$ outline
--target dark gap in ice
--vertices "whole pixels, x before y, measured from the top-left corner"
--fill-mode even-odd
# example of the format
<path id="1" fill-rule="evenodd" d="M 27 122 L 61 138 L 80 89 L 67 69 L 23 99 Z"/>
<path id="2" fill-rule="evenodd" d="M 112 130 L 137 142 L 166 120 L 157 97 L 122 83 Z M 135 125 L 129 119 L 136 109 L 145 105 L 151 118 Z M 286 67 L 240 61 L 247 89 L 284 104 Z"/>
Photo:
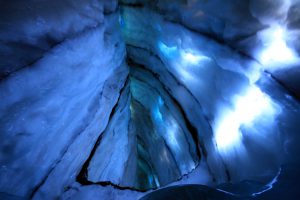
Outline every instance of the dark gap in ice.
<path id="1" fill-rule="evenodd" d="M 199 165 L 201 154 L 199 144 L 202 144 L 199 140 L 197 130 L 188 120 L 180 104 L 165 90 L 163 85 L 157 79 L 156 75 L 143 67 L 132 62 L 128 59 L 128 63 L 132 72 L 131 72 L 127 81 L 119 96 L 118 102 L 113 109 L 113 111 L 110 116 L 109 124 L 104 132 L 101 134 L 88 159 L 83 166 L 81 171 L 77 177 L 77 181 L 83 185 L 99 184 L 104 186 L 111 185 L 119 189 L 130 189 L 138 191 L 146 191 L 150 189 L 154 189 L 172 182 L 182 179 L 182 177 L 194 170 Z M 129 124 L 134 123 L 135 129 L 131 130 L 132 125 L 128 126 L 129 136 L 133 130 L 137 131 L 136 142 L 137 148 L 136 152 L 137 160 L 137 171 L 130 172 L 131 168 L 126 165 L 131 164 L 131 161 L 127 160 L 125 166 L 125 171 L 129 170 L 128 175 L 124 174 L 124 176 L 136 176 L 134 182 L 129 183 L 127 179 L 131 179 L 123 177 L 125 181 L 116 182 L 103 178 L 90 177 L 89 171 L 92 170 L 94 175 L 97 169 L 92 169 L 98 166 L 91 165 L 91 160 L 95 159 L 95 160 L 99 159 L 96 154 L 97 148 L 106 148 L 100 145 L 104 137 L 115 137 L 106 135 L 109 134 L 121 134 L 113 130 L 113 133 L 109 130 L 110 124 L 117 112 L 119 113 L 124 112 L 125 107 L 119 108 L 124 102 L 124 97 L 125 93 L 129 89 L 125 89 L 130 86 L 130 102 L 131 115 Z M 147 105 L 147 99 L 134 99 L 137 98 L 145 98 L 143 97 L 135 97 L 135 86 L 139 87 L 149 87 L 148 98 L 156 98 L 155 96 L 151 97 L 151 89 L 153 94 L 159 95 L 158 98 L 158 106 L 167 106 L 161 109 L 171 109 L 174 111 L 168 110 L 161 113 L 159 111 L 149 110 L 142 110 L 147 108 L 143 106 L 157 107 L 154 105 Z M 156 120 L 168 120 L 163 123 L 169 124 L 171 127 L 164 130 L 168 130 L 173 127 L 184 132 L 172 133 L 159 133 L 164 135 L 160 135 L 155 131 L 162 132 L 163 130 L 158 130 L 157 128 L 151 121 L 155 121 L 155 117 L 159 118 Z M 176 152 L 177 145 L 189 145 L 185 147 L 180 147 L 180 151 L 186 151 L 190 152 L 192 157 L 190 162 L 194 162 L 193 166 L 186 168 L 189 163 L 184 163 L 189 160 L 180 160 L 183 159 L 189 159 L 185 157 L 180 158 L 181 153 Z M 169 165 L 173 162 L 177 167 L 171 167 L 170 165 L 168 170 L 178 170 L 178 172 L 174 171 L 174 175 L 168 174 L 169 178 L 160 176 L 167 172 L 162 172 L 160 168 L 171 161 L 165 162 L 169 159 L 173 160 Z M 175 115 L 174 117 L 163 119 L 168 116 L 169 111 L 181 113 L 181 121 L 178 125 L 174 124 L 172 125 Z M 152 160 L 160 158 L 156 156 L 162 156 L 164 151 L 168 152 L 162 163 Z M 147 78 L 145 80 L 139 79 L 143 77 L 145 72 L 145 77 L 149 77 L 149 83 L 144 82 Z M 151 149 L 156 147 L 150 144 L 157 140 L 158 144 L 156 146 L 157 150 Z M 145 126 L 150 133 L 143 133 Z M 157 85 L 162 88 L 153 88 L 157 86 L 149 86 L 152 84 Z M 174 108 L 169 108 L 168 104 L 173 104 Z M 104 168 L 111 168 L 115 166 L 108 165 Z M 162 95 L 167 95 L 170 100 L 166 99 Z M 178 134 L 183 136 L 172 136 L 173 134 Z M 159 112 L 154 114 L 154 119 L 151 112 Z M 123 151 L 122 149 L 118 150 L 116 146 L 115 151 Z M 161 94 L 160 90 L 164 91 L 165 94 Z M 144 86 L 139 86 L 139 84 L 147 84 Z M 168 137 L 175 137 L 174 139 L 168 139 Z M 165 105 L 164 101 L 170 101 Z M 152 123 L 146 125 L 147 121 Z M 183 139 L 187 144 L 182 143 Z M 174 145 L 174 140 L 178 140 Z M 160 139 L 151 139 L 152 137 Z M 206 152 L 202 146 L 203 152 Z M 138 120 L 146 120 L 144 122 Z M 137 125 L 141 123 L 145 125 Z M 177 137 L 185 137 L 180 139 Z M 134 138 L 129 138 L 127 139 L 131 140 Z M 110 176 L 114 176 L 112 172 Z M 196 153 L 194 156 L 192 152 Z M 137 173 L 135 174 L 129 175 L 132 173 Z M 173 155 L 174 153 L 179 155 Z M 186 127 L 186 134 L 185 131 L 185 127 Z M 176 143 L 180 141 L 181 143 Z M 157 153 L 152 153 L 158 151 Z"/>
<path id="2" fill-rule="evenodd" d="M 99 145 L 102 139 L 103 135 L 103 133 L 101 133 L 96 142 L 88 158 L 83 165 L 81 170 L 77 176 L 76 179 L 76 181 L 84 185 L 86 185 L 95 184 L 87 180 L 87 168 L 89 164 L 90 161 L 95 153 L 96 150 L 98 145 Z M 116 104 L 113 108 L 110 114 L 108 122 L 110 120 L 114 114 L 116 109 L 118 105 L 119 100 L 123 91 L 126 87 L 127 84 L 128 86 L 129 78 L 127 78 L 125 83 L 123 87 L 120 91 L 120 92 L 117 103 Z"/>

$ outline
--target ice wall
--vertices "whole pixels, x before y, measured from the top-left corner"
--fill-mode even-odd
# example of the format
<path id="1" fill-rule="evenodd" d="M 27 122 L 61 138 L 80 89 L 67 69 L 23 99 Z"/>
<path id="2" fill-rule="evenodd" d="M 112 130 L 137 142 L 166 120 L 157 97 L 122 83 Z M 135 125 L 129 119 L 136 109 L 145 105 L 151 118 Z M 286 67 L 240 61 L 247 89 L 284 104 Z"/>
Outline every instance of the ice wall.
<path id="1" fill-rule="evenodd" d="M 66 1 L 1 1 L 1 31 L 0 35 L 1 41 L 1 63 L 0 70 L 1 74 L 0 91 L 0 133 L 1 140 L 0 149 L 0 199 L 7 199 L 13 197 L 22 199 L 32 197 L 36 199 L 55 199 L 74 182 L 98 137 L 105 128 L 109 120 L 109 116 L 118 98 L 120 90 L 123 86 L 129 69 L 124 62 L 125 47 L 120 35 L 116 1 L 83 1 L 77 2 L 65 0 Z"/>
<path id="2" fill-rule="evenodd" d="M 275 71 L 280 68 L 285 72 L 298 70 L 299 60 L 297 49 L 283 38 L 284 25 L 288 24 L 289 20 L 284 17 L 296 3 L 294 2 L 284 7 L 282 16 L 277 16 L 266 8 L 267 3 L 259 5 L 237 1 L 224 2 L 216 1 L 175 1 L 171 4 L 167 1 L 122 1 L 120 22 L 127 47 L 128 56 L 135 62 L 143 66 L 157 75 L 168 91 L 181 105 L 186 116 L 198 132 L 198 136 L 203 143 L 201 147 L 204 152 L 204 160 L 208 168 L 206 172 L 212 178 L 206 184 L 241 195 L 255 196 L 271 189 L 280 177 L 289 174 L 300 174 L 295 170 L 289 170 L 299 165 L 299 157 L 297 153 L 298 146 L 289 142 L 298 140 L 299 129 L 296 121 L 299 117 L 299 102 L 290 95 L 297 93 L 286 81 L 280 79 L 281 85 L 271 77 L 277 77 Z M 189 183 L 203 183 L 200 174 L 197 178 L 185 181 Z M 286 185 L 294 183 L 293 178 L 283 180 Z M 266 54 L 272 58 L 269 62 L 264 62 Z M 224 25 L 219 30 L 215 31 L 218 27 L 216 21 Z M 279 5 L 275 4 L 271 7 L 276 10 Z M 263 35 L 274 31 L 275 37 L 271 34 Z M 257 42 L 249 40 L 252 36 Z M 243 40 L 247 45 L 240 45 Z M 294 195 L 297 190 L 290 190 Z M 256 15 L 252 14 L 256 8 Z M 283 57 L 277 56 L 281 53 Z"/>
<path id="3" fill-rule="evenodd" d="M 276 0 L 272 1 L 264 0 L 245 0 L 247 1 L 231 0 L 225 2 L 221 0 L 206 1 L 200 0 L 176 0 L 172 1 L 166 0 L 149 1 L 145 0 L 122 0 L 123 4 L 151 7 L 158 13 L 162 14 L 165 20 L 183 25 L 188 29 L 205 36 L 223 45 L 228 46 L 236 51 L 256 60 L 264 65 L 264 69 L 273 74 L 274 77 L 285 85 L 287 89 L 296 94 L 299 99 L 300 94 L 299 87 L 299 59 L 297 55 L 299 55 L 299 22 L 299 7 L 300 5 L 298 0 Z"/>
<path id="4" fill-rule="evenodd" d="M 130 73 L 130 79 L 120 98 L 117 106 L 107 128 L 103 134 L 88 164 L 87 171 L 87 180 L 94 183 L 101 182 L 109 182 L 124 188 L 130 188 L 143 191 L 163 186 L 179 179 L 185 174 L 189 173 L 198 165 L 200 153 L 198 152 L 197 143 L 193 138 L 187 127 L 185 120 L 177 106 L 164 90 L 161 84 L 149 72 L 132 66 Z"/>
<path id="5" fill-rule="evenodd" d="M 157 195 L 162 198 L 171 193 L 178 198 L 188 190 L 184 195 L 234 199 L 275 199 L 294 199 L 298 191 L 300 173 L 299 138 L 300 129 L 298 123 L 300 117 L 299 90 L 299 1 L 289 0 L 262 1 L 252 0 L 211 0 L 123 0 L 119 1 L 93 0 L 73 1 L 69 0 L 53 1 L 46 0 L 40 1 L 0 1 L 0 199 L 151 199 Z M 168 188 L 154 192 L 155 188 Z"/>

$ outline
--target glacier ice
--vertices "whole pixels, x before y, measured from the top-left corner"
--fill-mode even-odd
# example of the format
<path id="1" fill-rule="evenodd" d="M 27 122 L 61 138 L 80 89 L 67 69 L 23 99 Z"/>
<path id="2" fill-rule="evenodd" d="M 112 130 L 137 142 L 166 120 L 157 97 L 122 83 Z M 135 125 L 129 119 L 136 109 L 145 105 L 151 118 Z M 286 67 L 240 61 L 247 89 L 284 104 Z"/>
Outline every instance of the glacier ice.
<path id="1" fill-rule="evenodd" d="M 147 190 L 165 185 L 180 178 L 194 169 L 198 163 L 199 157 L 195 143 L 189 132 L 177 106 L 164 90 L 161 84 L 148 72 L 142 69 L 135 67 L 131 67 L 130 72 L 130 77 L 125 88 L 121 94 L 118 105 L 115 109 L 107 128 L 101 136 L 100 140 L 97 144 L 95 152 L 90 159 L 86 170 L 87 176 L 87 180 L 94 183 L 103 182 L 109 182 L 120 187 L 127 187 L 139 190 Z"/>
<path id="2" fill-rule="evenodd" d="M 205 1 L 201 0 L 137 0 L 85 0 L 78 2 L 68 0 L 54 1 L 13 1 L 0 1 L 0 199 L 140 199 L 163 198 L 167 195 L 174 195 L 178 198 L 184 195 L 234 199 L 297 199 L 300 173 L 299 139 L 300 97 L 300 83 L 299 34 L 300 4 L 298 0 Z"/>

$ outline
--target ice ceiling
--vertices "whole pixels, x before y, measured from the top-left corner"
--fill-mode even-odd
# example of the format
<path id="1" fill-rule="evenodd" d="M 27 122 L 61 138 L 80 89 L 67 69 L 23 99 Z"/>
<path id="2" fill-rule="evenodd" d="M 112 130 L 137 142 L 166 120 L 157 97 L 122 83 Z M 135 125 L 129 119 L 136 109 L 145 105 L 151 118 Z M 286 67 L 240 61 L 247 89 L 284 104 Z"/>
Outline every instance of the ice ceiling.
<path id="1" fill-rule="evenodd" d="M 141 0 L 93 0 L 73 1 L 25 0 L 0 1 L 0 199 L 16 200 L 27 199 L 139 199 L 147 200 L 162 199 L 299 199 L 300 157 L 300 102 L 300 1 L 296 0 Z"/>

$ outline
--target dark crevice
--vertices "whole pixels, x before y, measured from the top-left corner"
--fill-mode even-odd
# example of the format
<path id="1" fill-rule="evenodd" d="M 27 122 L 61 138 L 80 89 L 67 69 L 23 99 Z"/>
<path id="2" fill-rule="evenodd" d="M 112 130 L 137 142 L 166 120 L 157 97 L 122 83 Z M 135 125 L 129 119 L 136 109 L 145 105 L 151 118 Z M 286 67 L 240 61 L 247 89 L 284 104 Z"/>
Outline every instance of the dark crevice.
<path id="1" fill-rule="evenodd" d="M 94 182 L 88 180 L 88 170 L 87 170 L 91 160 L 93 157 L 99 144 L 100 144 L 103 137 L 104 130 L 102 134 L 100 135 L 95 144 L 89 157 L 84 164 L 80 172 L 76 178 L 76 181 L 83 185 L 92 185 L 111 186 L 117 189 L 124 190 L 130 190 L 134 191 L 145 192 L 156 188 L 140 189 L 133 187 L 125 186 L 121 186 L 110 181 L 106 181 Z M 185 174 L 179 175 L 181 176 L 177 179 L 172 181 L 173 182 L 179 181 L 180 180 L 187 175 L 191 173 L 199 166 L 201 157 L 201 151 L 199 146 L 200 142 L 198 137 L 197 130 L 190 122 L 187 117 L 186 114 L 181 106 L 175 98 L 173 97 L 166 91 L 167 92 L 174 103 L 183 115 L 184 121 L 189 132 L 190 132 L 195 143 L 196 148 L 196 152 L 199 159 L 199 162 L 195 162 L 195 168 L 194 168 L 189 172 Z M 125 86 L 121 89 L 119 98 L 117 102 L 118 102 L 119 102 L 121 95 L 126 87 L 128 86 L 130 80 L 128 75 Z M 118 106 L 118 103 L 114 106 L 109 118 L 111 121 L 111 119 L 114 115 Z M 154 75 L 154 77 L 155 77 L 159 76 L 150 71 L 146 68 L 141 65 L 138 65 L 138 66 Z M 133 62 L 129 60 L 128 61 L 128 65 L 133 64 Z M 165 144 L 166 146 L 170 152 L 170 150 L 166 143 Z M 134 64 L 135 67 L 138 64 Z M 205 149 L 204 152 L 206 152 Z M 205 147 L 200 147 L 203 148 Z"/>
<path id="2" fill-rule="evenodd" d="M 136 8 L 142 8 L 146 6 L 142 3 L 131 3 L 119 2 L 119 7 L 123 7 L 124 6 Z"/>
<path id="3" fill-rule="evenodd" d="M 56 167 L 63 159 L 66 154 L 71 146 L 74 142 L 85 130 L 89 125 L 90 119 L 94 118 L 98 110 L 99 109 L 95 109 L 92 111 L 93 113 L 89 119 L 85 119 L 84 121 L 88 122 L 83 127 L 79 127 L 80 130 L 77 131 L 77 134 L 74 135 L 73 138 L 71 138 L 69 145 L 67 145 L 60 157 L 52 166 L 48 171 L 44 177 L 42 178 L 41 182 L 37 184 L 30 195 L 30 198 L 33 198 L 37 191 L 42 187 Z M 90 108 L 97 108 L 97 106 L 95 106 L 99 101 L 100 98 L 101 100 L 102 93 L 102 91 L 94 100 L 94 101 L 90 106 Z M 103 86 L 104 88 L 105 84 L 105 82 Z"/>
<path id="4" fill-rule="evenodd" d="M 78 180 L 77 178 L 77 182 L 78 182 L 83 185 L 94 185 L 105 186 L 103 187 L 107 186 L 111 186 L 116 189 L 123 190 L 128 190 L 142 192 L 146 192 L 150 190 L 145 190 L 134 188 L 136 187 L 121 186 L 117 184 L 113 183 L 110 181 L 93 182 L 90 181 L 86 179 L 85 180 L 81 180 L 80 176 Z"/>
<path id="5" fill-rule="evenodd" d="M 230 182 L 231 181 L 231 177 L 228 169 L 227 168 L 226 166 L 225 172 L 227 177 L 227 181 Z M 225 163 L 224 162 L 224 164 L 225 164 Z"/>
<path id="6" fill-rule="evenodd" d="M 76 179 L 76 181 L 83 185 L 99 184 L 100 185 L 104 184 L 105 185 L 109 185 L 110 182 L 104 182 L 94 183 L 88 180 L 88 172 L 87 170 L 90 162 L 95 153 L 97 148 L 101 141 L 103 137 L 103 134 L 108 127 L 108 125 L 105 130 L 101 133 L 100 134 L 90 154 L 88 158 L 83 165 L 81 170 L 77 176 Z M 119 93 L 119 96 L 117 102 L 114 106 L 110 114 L 108 122 L 110 122 L 110 121 L 114 115 L 119 104 L 119 101 L 124 90 L 128 87 L 129 81 L 128 75 L 124 85 L 121 89 Z M 112 182 L 111 185 L 113 185 Z"/>
<path id="7" fill-rule="evenodd" d="M 300 95 L 295 92 L 291 89 L 282 81 L 275 76 L 270 73 L 269 71 L 265 70 L 264 72 L 267 74 L 280 85 L 284 88 L 287 92 L 288 93 L 292 96 L 295 97 L 295 100 L 300 103 Z"/>

